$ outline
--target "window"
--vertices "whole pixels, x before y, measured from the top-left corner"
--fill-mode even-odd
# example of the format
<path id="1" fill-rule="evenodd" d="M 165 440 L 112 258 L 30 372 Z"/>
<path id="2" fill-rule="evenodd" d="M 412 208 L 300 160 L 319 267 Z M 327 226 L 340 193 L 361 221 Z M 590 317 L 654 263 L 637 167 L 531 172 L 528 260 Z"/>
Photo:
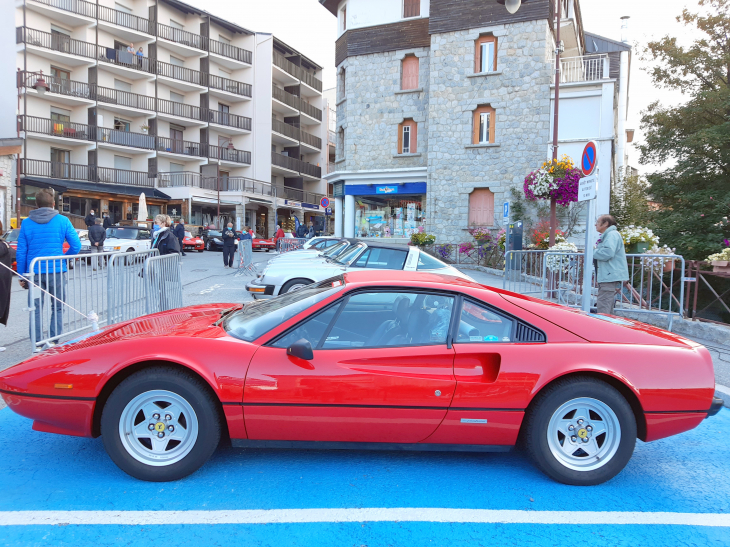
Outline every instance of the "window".
<path id="1" fill-rule="evenodd" d="M 183 67 L 185 63 L 184 64 L 184 60 L 178 58 L 171 55 L 170 56 L 170 64 L 174 65 L 175 66 Z"/>
<path id="2" fill-rule="evenodd" d="M 484 306 L 468 300 L 464 300 L 460 317 L 458 330 L 455 342 L 465 343 L 484 343 L 507 342 L 512 341 L 513 321 L 494 312 Z"/>
<path id="3" fill-rule="evenodd" d="M 115 155 L 114 158 L 114 169 L 131 170 L 132 168 L 132 158 L 128 157 L 121 156 Z"/>
<path id="4" fill-rule="evenodd" d="M 474 111 L 473 130 L 473 144 L 486 144 L 495 142 L 495 131 L 496 117 L 495 110 L 489 106 L 480 106 Z"/>
<path id="5" fill-rule="evenodd" d="M 482 36 L 475 41 L 475 73 L 493 72 L 497 70 L 497 37 L 493 36 Z"/>
<path id="6" fill-rule="evenodd" d="M 50 67 L 52 77 L 49 82 L 51 92 L 60 93 L 67 93 L 70 88 L 70 71 L 53 66 Z"/>
<path id="7" fill-rule="evenodd" d="M 345 157 L 345 128 L 340 128 L 338 137 L 337 142 L 337 153 L 338 159 L 341 159 Z"/>
<path id="8" fill-rule="evenodd" d="M 345 5 L 340 12 L 340 17 L 342 32 L 344 32 L 347 30 L 346 23 L 346 15 L 347 11 Z"/>
<path id="9" fill-rule="evenodd" d="M 181 24 L 171 19 L 170 22 L 170 27 L 180 30 L 184 30 L 184 26 Z"/>
<path id="10" fill-rule="evenodd" d="M 127 14 L 131 14 L 133 13 L 132 9 L 129 8 L 121 4 L 117 3 L 115 3 L 115 8 L 116 10 Z"/>
<path id="11" fill-rule="evenodd" d="M 404 120 L 398 127 L 398 154 L 413 154 L 417 152 L 417 124 L 412 120 Z"/>
<path id="12" fill-rule="evenodd" d="M 279 348 L 287 348 L 293 343 L 303 338 L 311 343 L 312 348 L 316 348 L 320 345 L 322 338 L 329 326 L 337 311 L 339 306 L 335 305 L 307 320 L 275 342 L 273 346 Z"/>
<path id="13" fill-rule="evenodd" d="M 71 112 L 70 110 L 61 109 L 56 107 L 51 107 L 50 118 L 55 121 L 62 122 L 70 122 L 70 118 Z"/>
<path id="14" fill-rule="evenodd" d="M 115 78 L 114 81 L 114 89 L 119 91 L 130 92 L 132 91 L 132 84 Z"/>
<path id="15" fill-rule="evenodd" d="M 361 268 L 396 270 L 402 270 L 407 256 L 407 252 L 402 250 L 375 247 L 367 249 L 352 265 L 352 267 Z"/>
<path id="16" fill-rule="evenodd" d="M 469 195 L 469 224 L 479 226 L 492 226 L 494 223 L 494 195 L 489 189 L 483 188 L 477 188 Z"/>
<path id="17" fill-rule="evenodd" d="M 338 80 L 339 92 L 340 100 L 344 99 L 346 95 L 346 69 L 342 68 L 338 76 L 339 76 Z"/>
<path id="18" fill-rule="evenodd" d="M 185 166 L 183 164 L 179 164 L 171 162 L 170 161 L 169 168 L 169 172 L 182 172 L 185 170 Z"/>
<path id="19" fill-rule="evenodd" d="M 420 0 L 403 0 L 403 17 L 406 18 L 412 17 L 416 17 L 420 16 Z"/>
<path id="20" fill-rule="evenodd" d="M 413 55 L 407 55 L 402 62 L 402 66 L 401 89 L 404 90 L 417 89 L 419 82 L 419 59 Z"/>
<path id="21" fill-rule="evenodd" d="M 181 103 L 184 103 L 184 95 L 171 91 L 170 92 L 170 101 Z"/>
<path id="22" fill-rule="evenodd" d="M 424 252 L 419 252 L 419 256 L 417 266 L 417 271 L 431 270 L 442 269 L 447 267 L 447 265 L 434 257 L 431 256 Z"/>
<path id="23" fill-rule="evenodd" d="M 219 41 L 224 44 L 229 45 L 231 45 L 231 40 L 221 35 L 219 35 Z"/>
<path id="24" fill-rule="evenodd" d="M 70 162 L 70 151 L 56 148 L 50 148 L 51 170 L 51 176 L 55 178 L 70 178 L 70 166 L 68 165 Z"/>
<path id="25" fill-rule="evenodd" d="M 333 323 L 322 344 L 322 349 L 359 348 L 369 348 L 391 346 L 439 345 L 445 344 L 450 326 L 454 297 L 410 292 L 394 292 L 382 291 L 356 294 L 350 297 Z"/>
<path id="26" fill-rule="evenodd" d="M 130 131 L 131 123 L 130 121 L 115 117 L 114 120 L 114 129 L 118 131 L 128 132 Z"/>

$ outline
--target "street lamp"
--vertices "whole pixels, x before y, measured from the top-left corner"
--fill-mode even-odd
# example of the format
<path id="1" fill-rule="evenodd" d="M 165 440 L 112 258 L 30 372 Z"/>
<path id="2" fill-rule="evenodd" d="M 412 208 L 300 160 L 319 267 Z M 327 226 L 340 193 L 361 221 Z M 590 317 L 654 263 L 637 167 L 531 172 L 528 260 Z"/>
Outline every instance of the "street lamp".
<path id="1" fill-rule="evenodd" d="M 563 50 L 563 46 L 560 37 L 562 9 L 563 0 L 554 0 L 557 4 L 556 19 L 555 76 L 555 89 L 554 112 L 552 153 L 552 160 L 557 160 L 558 156 L 558 132 L 559 110 L 560 57 Z M 556 209 L 556 202 L 554 198 L 551 198 L 550 207 L 550 223 L 549 246 L 555 245 L 555 234 L 557 226 Z M 522 4 L 530 0 L 496 0 L 499 4 L 504 5 L 507 10 L 510 14 L 516 13 L 520 8 Z"/>
<path id="2" fill-rule="evenodd" d="M 46 91 L 50 89 L 43 77 L 42 70 L 40 70 L 38 78 L 32 87 L 41 95 L 44 95 Z"/>

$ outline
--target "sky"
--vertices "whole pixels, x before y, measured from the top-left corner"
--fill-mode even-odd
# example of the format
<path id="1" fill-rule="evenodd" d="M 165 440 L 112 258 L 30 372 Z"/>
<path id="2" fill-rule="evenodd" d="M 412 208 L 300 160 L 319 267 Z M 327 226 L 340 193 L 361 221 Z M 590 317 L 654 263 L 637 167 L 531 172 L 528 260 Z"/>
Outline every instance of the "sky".
<path id="1" fill-rule="evenodd" d="M 638 50 L 649 41 L 668 34 L 680 37 L 681 42 L 688 43 L 694 35 L 674 19 L 687 7 L 692 11 L 700 11 L 696 0 L 581 0 L 584 29 L 609 38 L 621 40 L 621 16 L 629 16 L 629 40 L 635 48 L 631 66 L 627 128 L 636 130 L 634 143 L 642 141 L 642 133 L 640 129 L 641 112 L 652 102 L 658 99 L 664 104 L 677 104 L 686 100 L 681 94 L 654 88 L 645 69 L 652 65 L 639 59 Z M 335 86 L 334 45 L 336 38 L 336 18 L 315 0 L 186 0 L 191 4 L 257 32 L 269 32 L 324 67 L 323 84 L 325 89 Z M 651 165 L 645 166 L 639 165 L 639 154 L 632 144 L 628 144 L 629 165 L 638 168 L 641 173 L 649 173 L 660 167 Z"/>

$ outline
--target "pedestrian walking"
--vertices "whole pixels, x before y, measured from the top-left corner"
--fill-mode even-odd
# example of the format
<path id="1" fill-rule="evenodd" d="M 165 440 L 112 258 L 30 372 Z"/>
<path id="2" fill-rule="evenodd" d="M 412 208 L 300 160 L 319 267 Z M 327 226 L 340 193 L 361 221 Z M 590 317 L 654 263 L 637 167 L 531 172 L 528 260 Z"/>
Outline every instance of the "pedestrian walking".
<path id="1" fill-rule="evenodd" d="M 178 238 L 180 246 L 182 256 L 186 256 L 184 249 L 185 227 L 181 217 L 177 222 L 174 229 L 174 235 Z"/>
<path id="2" fill-rule="evenodd" d="M 277 224 L 276 229 L 277 229 L 275 234 L 274 241 L 277 252 L 279 249 L 279 240 L 285 237 L 285 234 L 280 225 Z"/>
<path id="3" fill-rule="evenodd" d="M 155 232 L 152 248 L 158 249 L 160 255 L 165 255 L 175 253 L 181 254 L 180 242 L 170 229 L 171 222 L 169 217 L 165 215 L 159 214 L 155 217 L 155 224 L 158 228 Z"/>
<path id="4" fill-rule="evenodd" d="M 91 254 L 99 254 L 103 253 L 104 242 L 106 238 L 106 232 L 102 225 L 102 220 L 97 218 L 94 225 L 89 228 L 88 233 L 88 237 L 90 245 L 90 250 Z M 95 270 L 102 267 L 103 265 L 101 257 L 92 257 L 92 269 Z"/>
<path id="5" fill-rule="evenodd" d="M 34 308 L 35 332 L 31 332 L 31 337 L 35 336 L 35 341 L 42 340 L 42 310 L 46 292 L 56 298 L 51 298 L 51 309 L 49 337 L 53 343 L 57 342 L 62 333 L 63 317 L 63 302 L 65 301 L 67 264 L 65 260 L 50 261 L 37 264 L 33 272 L 29 271 L 32 260 L 37 257 L 47 256 L 78 255 L 81 245 L 78 235 L 69 219 L 62 215 L 54 208 L 55 200 L 52 189 L 44 189 L 37 193 L 36 198 L 38 209 L 32 210 L 22 224 L 18 240 L 16 259 L 17 272 L 30 280 L 39 287 L 40 297 L 31 302 L 30 291 L 28 299 L 29 307 Z M 69 249 L 63 254 L 63 242 L 69 242 Z M 25 288 L 29 288 L 27 282 L 21 279 L 20 284 Z"/>
<path id="6" fill-rule="evenodd" d="M 624 247 L 624 242 L 618 230 L 615 218 L 610 215 L 600 215 L 595 224 L 596 229 L 601 235 L 597 242 L 597 246 L 594 251 L 593 256 L 597 263 L 597 277 L 598 287 L 597 312 L 604 314 L 613 314 L 616 297 L 620 290 L 623 283 L 629 279 L 627 262 Z"/>
<path id="7" fill-rule="evenodd" d="M 13 272 L 11 268 L 14 257 L 14 252 L 7 242 L 0 240 L 0 262 L 3 266 L 0 266 L 0 323 L 6 326 L 9 313 L 12 281 Z M 0 346 L 0 351 L 5 351 L 5 347 Z"/>
<path id="8" fill-rule="evenodd" d="M 233 228 L 233 225 L 230 221 L 222 233 L 223 245 L 223 254 L 224 268 L 231 268 L 233 264 L 233 260 L 236 249 L 237 239 L 237 235 Z"/>
<path id="9" fill-rule="evenodd" d="M 244 228 L 240 238 L 240 240 L 252 240 L 252 235 L 250 227 L 246 226 L 244 226 Z"/>
<path id="10" fill-rule="evenodd" d="M 105 212 L 103 222 L 103 226 L 104 230 L 112 226 L 112 222 L 107 212 L 106 214 Z"/>
<path id="11" fill-rule="evenodd" d="M 88 229 L 95 224 L 96 217 L 93 208 L 85 218 L 84 220 L 87 228 Z"/>
<path id="12" fill-rule="evenodd" d="M 310 220 L 309 225 L 309 229 L 307 234 L 307 238 L 310 239 L 314 237 L 315 237 L 315 230 L 312 222 Z"/>

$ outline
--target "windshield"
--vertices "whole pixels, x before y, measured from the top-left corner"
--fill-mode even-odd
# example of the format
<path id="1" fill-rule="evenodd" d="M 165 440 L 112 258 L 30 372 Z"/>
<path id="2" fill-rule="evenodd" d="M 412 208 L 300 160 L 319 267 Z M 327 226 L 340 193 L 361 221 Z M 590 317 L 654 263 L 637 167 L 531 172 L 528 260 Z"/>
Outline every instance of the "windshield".
<path id="1" fill-rule="evenodd" d="M 188 238 L 192 238 L 193 237 L 191 233 L 192 232 L 186 231 L 184 232 L 184 236 Z"/>
<path id="2" fill-rule="evenodd" d="M 3 236 L 4 240 L 8 242 L 14 242 L 18 240 L 20 231 L 19 229 L 13 229 L 9 231 Z"/>
<path id="3" fill-rule="evenodd" d="M 220 231 L 210 230 L 206 234 L 210 237 L 219 237 L 223 234 Z"/>
<path id="4" fill-rule="evenodd" d="M 339 256 L 335 257 L 335 261 L 341 264 L 348 264 L 355 259 L 355 258 L 362 250 L 367 247 L 363 244 L 357 244 L 344 252 Z"/>
<path id="5" fill-rule="evenodd" d="M 342 276 L 325 280 L 279 296 L 269 300 L 257 301 L 246 304 L 244 308 L 230 315 L 223 323 L 224 330 L 233 337 L 250 342 L 303 311 L 343 289 L 345 285 Z"/>
<path id="6" fill-rule="evenodd" d="M 322 256 L 333 257 L 341 252 L 350 245 L 348 244 L 350 243 L 342 241 L 328 248 L 322 252 Z"/>
<path id="7" fill-rule="evenodd" d="M 134 240 L 138 238 L 139 230 L 135 228 L 125 227 L 109 227 L 106 231 L 106 235 L 107 239 L 125 239 Z"/>

